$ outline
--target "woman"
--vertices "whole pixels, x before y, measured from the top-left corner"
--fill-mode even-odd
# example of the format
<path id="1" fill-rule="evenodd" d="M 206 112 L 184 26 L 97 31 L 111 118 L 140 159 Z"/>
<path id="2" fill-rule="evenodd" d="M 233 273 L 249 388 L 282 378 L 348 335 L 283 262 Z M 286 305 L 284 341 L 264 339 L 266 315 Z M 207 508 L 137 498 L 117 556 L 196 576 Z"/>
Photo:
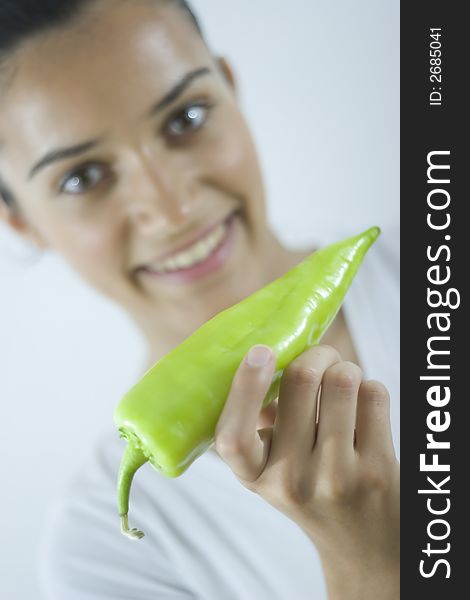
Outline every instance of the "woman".
<path id="1" fill-rule="evenodd" d="M 149 366 L 208 319 L 278 277 L 308 254 L 285 249 L 267 226 L 262 179 L 251 137 L 237 104 L 232 73 L 226 60 L 212 56 L 186 3 L 175 0 L 99 0 L 51 1 L 39 4 L 21 1 L 2 4 L 0 48 L 0 182 L 2 219 L 26 239 L 61 254 L 87 282 L 125 308 L 144 333 L 149 346 Z M 380 382 L 364 379 L 360 366 L 361 329 L 352 329 L 342 310 L 319 345 L 296 358 L 284 373 L 278 406 L 257 414 L 273 372 L 273 356 L 266 347 L 256 347 L 241 364 L 217 428 L 216 448 L 199 459 L 181 479 L 168 481 L 149 471 L 138 475 L 133 492 L 133 509 L 146 525 L 147 538 L 135 545 L 116 534 L 115 481 L 122 445 L 114 436 L 101 442 L 93 465 L 87 465 L 57 507 L 53 522 L 48 524 L 47 550 L 41 572 L 47 598 L 205 598 L 296 598 L 386 600 L 398 597 L 398 467 L 391 439 L 388 392 Z M 316 402 L 321 385 L 321 414 L 317 430 L 314 425 Z"/>

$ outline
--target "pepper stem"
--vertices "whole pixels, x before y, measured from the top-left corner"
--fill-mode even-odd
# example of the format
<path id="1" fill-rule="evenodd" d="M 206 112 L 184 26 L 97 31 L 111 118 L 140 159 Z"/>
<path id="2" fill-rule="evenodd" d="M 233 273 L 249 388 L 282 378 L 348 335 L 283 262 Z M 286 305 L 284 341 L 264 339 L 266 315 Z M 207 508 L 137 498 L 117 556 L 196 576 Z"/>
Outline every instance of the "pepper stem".
<path id="1" fill-rule="evenodd" d="M 129 501 L 130 491 L 133 478 L 136 471 L 148 460 L 135 443 L 129 441 L 122 458 L 119 471 L 117 488 L 118 498 L 118 505 L 121 522 L 121 533 L 133 540 L 140 539 L 144 536 L 143 532 L 135 528 L 130 529 L 128 523 Z"/>

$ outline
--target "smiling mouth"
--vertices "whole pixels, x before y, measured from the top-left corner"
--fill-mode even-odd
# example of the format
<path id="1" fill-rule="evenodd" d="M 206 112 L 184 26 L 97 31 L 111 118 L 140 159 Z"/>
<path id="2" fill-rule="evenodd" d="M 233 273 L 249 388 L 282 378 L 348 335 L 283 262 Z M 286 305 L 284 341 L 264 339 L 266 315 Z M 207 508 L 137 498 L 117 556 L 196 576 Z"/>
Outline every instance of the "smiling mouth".
<path id="1" fill-rule="evenodd" d="M 222 247 L 226 240 L 231 223 L 238 212 L 234 211 L 223 221 L 214 227 L 205 235 L 189 246 L 171 256 L 138 268 L 137 271 L 141 271 L 155 275 L 162 275 L 174 273 L 181 273 L 190 272 L 195 267 L 204 263 Z"/>

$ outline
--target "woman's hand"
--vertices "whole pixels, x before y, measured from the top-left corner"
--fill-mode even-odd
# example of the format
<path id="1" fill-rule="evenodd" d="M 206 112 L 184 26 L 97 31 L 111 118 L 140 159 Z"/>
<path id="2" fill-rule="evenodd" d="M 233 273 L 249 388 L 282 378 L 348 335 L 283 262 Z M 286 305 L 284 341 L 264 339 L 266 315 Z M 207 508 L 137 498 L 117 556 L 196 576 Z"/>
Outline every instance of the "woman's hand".
<path id="1" fill-rule="evenodd" d="M 298 524 L 316 545 L 321 558 L 331 599 L 391 600 L 399 597 L 399 466 L 394 453 L 389 414 L 389 396 L 384 386 L 376 381 L 362 381 L 361 369 L 351 362 L 343 361 L 335 349 L 328 346 L 314 346 L 296 358 L 285 370 L 282 376 L 277 409 L 273 426 L 258 430 L 257 425 L 263 400 L 270 385 L 275 368 L 274 354 L 265 346 L 257 346 L 258 363 L 262 362 L 260 349 L 269 350 L 266 365 L 250 366 L 245 357 L 234 377 L 230 393 L 216 429 L 215 448 L 243 485 L 263 498 Z"/>

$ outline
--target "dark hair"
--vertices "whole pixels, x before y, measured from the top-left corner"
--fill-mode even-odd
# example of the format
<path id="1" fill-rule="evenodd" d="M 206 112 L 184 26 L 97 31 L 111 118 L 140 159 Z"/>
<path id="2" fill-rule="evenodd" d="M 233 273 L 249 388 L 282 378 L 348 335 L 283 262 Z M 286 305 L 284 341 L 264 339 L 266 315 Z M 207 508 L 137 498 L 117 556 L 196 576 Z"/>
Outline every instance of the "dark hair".
<path id="1" fill-rule="evenodd" d="M 25 41 L 29 38 L 51 29 L 69 24 L 83 11 L 96 0 L 0 0 L 0 65 L 7 55 L 15 50 Z M 201 26 L 186 0 L 162 0 L 175 5 L 185 12 L 192 22 L 199 34 L 203 37 Z M 14 197 L 0 177 L 0 199 L 10 206 L 14 205 Z"/>
<path id="2" fill-rule="evenodd" d="M 78 15 L 96 0 L 40 0 L 1 0 L 0 5 L 0 61 L 1 55 L 12 51 L 29 37 L 33 36 L 47 30 L 71 23 Z M 174 4 L 184 11 L 191 20 L 198 32 L 202 36 L 201 26 L 186 0 L 162 0 L 168 3 Z"/>
<path id="3" fill-rule="evenodd" d="M 15 201 L 12 193 L 2 181 L 0 178 L 0 200 L 2 200 L 6 205 L 12 207 L 15 203 Z"/>

